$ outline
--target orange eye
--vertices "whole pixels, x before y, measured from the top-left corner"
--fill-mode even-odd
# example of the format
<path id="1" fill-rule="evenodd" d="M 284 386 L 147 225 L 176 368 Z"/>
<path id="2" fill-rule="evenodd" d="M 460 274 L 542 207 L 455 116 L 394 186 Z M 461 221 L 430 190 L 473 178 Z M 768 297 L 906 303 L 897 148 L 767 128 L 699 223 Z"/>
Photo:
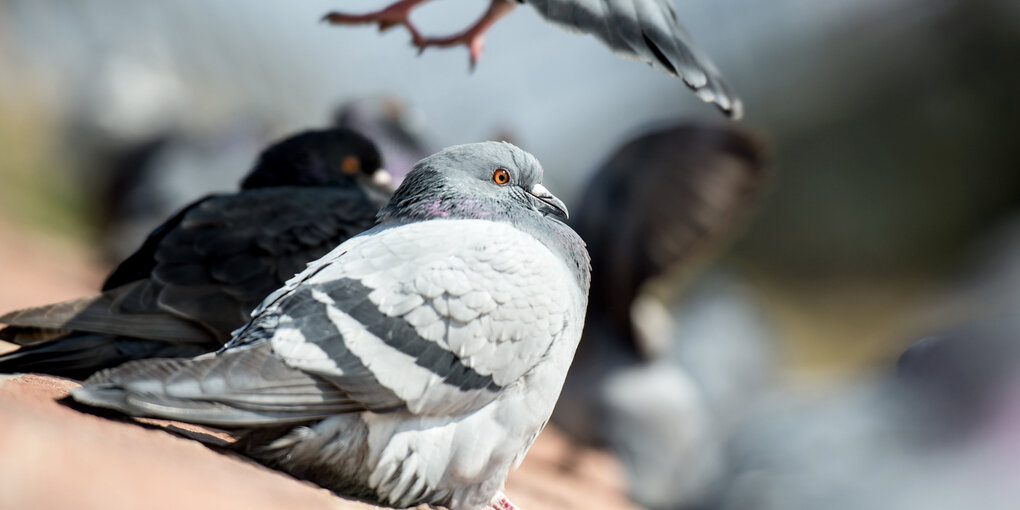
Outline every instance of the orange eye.
<path id="1" fill-rule="evenodd" d="M 493 172 L 492 181 L 499 185 L 503 185 L 507 184 L 510 180 L 510 175 L 508 171 L 502 168 L 499 168 Z"/>
<path id="2" fill-rule="evenodd" d="M 355 156 L 345 156 L 341 162 L 341 171 L 348 175 L 353 175 L 359 172 L 361 168 L 360 160 Z"/>

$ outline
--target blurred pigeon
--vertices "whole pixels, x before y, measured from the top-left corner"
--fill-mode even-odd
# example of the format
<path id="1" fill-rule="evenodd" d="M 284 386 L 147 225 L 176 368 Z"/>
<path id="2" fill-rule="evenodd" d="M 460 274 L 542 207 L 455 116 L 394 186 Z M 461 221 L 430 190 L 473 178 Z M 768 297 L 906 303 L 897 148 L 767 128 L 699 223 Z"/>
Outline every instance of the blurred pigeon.
<path id="1" fill-rule="evenodd" d="M 717 277 L 699 282 L 677 310 L 667 310 L 651 288 L 675 278 L 724 238 L 757 200 L 767 176 L 762 148 L 749 136 L 736 129 L 689 124 L 658 130 L 626 143 L 594 174 L 584 195 L 584 203 L 572 224 L 590 248 L 593 276 L 586 329 L 552 421 L 579 442 L 609 447 L 623 462 L 633 499 L 650 508 L 670 508 L 704 490 L 720 468 L 720 451 L 712 436 L 720 425 L 716 421 L 733 407 L 734 396 L 761 385 L 760 363 L 768 364 L 766 325 L 744 290 L 733 278 Z M 734 379 L 721 385 L 720 377 Z"/>
<path id="2" fill-rule="evenodd" d="M 753 508 L 764 510 L 834 509 L 917 510 L 1016 509 L 1020 488 L 1016 483 L 1020 470 L 1020 397 L 1020 316 L 1016 312 L 1019 223 L 1014 223 L 1007 233 L 982 247 L 987 251 L 973 261 L 945 296 L 922 315 L 924 336 L 902 352 L 895 364 L 823 385 L 812 379 L 808 388 L 785 388 L 758 402 L 741 427 L 734 430 L 728 442 L 729 470 L 713 499 L 699 508 L 726 510 Z"/>
<path id="3" fill-rule="evenodd" d="M 24 345 L 21 349 L 0 357 L 0 372 L 40 372 L 78 378 L 131 359 L 151 357 L 191 356 L 217 349 L 231 337 L 231 332 L 245 323 L 253 310 L 264 298 L 315 259 L 374 224 L 375 215 L 390 191 L 377 181 L 386 175 L 373 142 L 351 130 L 338 128 L 300 133 L 264 150 L 238 193 L 210 196 L 190 204 L 151 233 L 145 243 L 107 278 L 100 295 L 8 313 L 0 318 L 8 327 L 0 331 L 0 339 Z"/>
<path id="4" fill-rule="evenodd" d="M 983 423 L 1006 387 L 1020 380 L 1020 343 L 1016 340 L 1020 332 L 1020 317 L 1014 313 L 1008 316 L 984 318 L 956 326 L 940 333 L 925 337 L 913 344 L 902 353 L 897 362 L 898 380 L 916 393 L 918 397 L 930 403 L 940 414 L 939 420 L 948 435 L 966 435 Z"/>
<path id="5" fill-rule="evenodd" d="M 386 163 L 386 168 L 397 185 L 407 175 L 416 162 L 434 152 L 424 140 L 424 113 L 419 109 L 409 106 L 395 96 L 382 96 L 349 101 L 343 104 L 334 114 L 334 122 L 337 126 L 349 128 L 364 134 L 376 143 Z"/>
<path id="6" fill-rule="evenodd" d="M 541 185 L 543 170 L 533 156 L 507 143 L 489 142 L 450 147 L 419 162 L 380 214 L 380 225 L 338 246 L 266 299 L 223 350 L 188 360 L 140 360 L 95 375 L 72 395 L 79 402 L 141 416 L 153 416 L 240 429 L 244 435 L 235 446 L 249 456 L 335 491 L 397 507 L 427 503 L 457 510 L 475 510 L 484 505 L 513 508 L 500 491 L 509 469 L 519 463 L 551 414 L 583 327 L 589 276 L 589 261 L 580 237 L 556 218 L 566 218 L 566 207 Z"/>
<path id="7" fill-rule="evenodd" d="M 933 411 L 924 398 L 883 374 L 876 377 L 860 377 L 824 386 L 814 381 L 810 389 L 787 389 L 759 402 L 729 441 L 728 455 L 733 464 L 714 498 L 698 508 L 725 510 L 752 508 L 766 510 L 808 510 L 822 508 L 837 510 L 922 510 L 1015 509 L 1019 492 L 1015 481 L 1020 468 L 1015 451 L 1018 437 L 1015 414 L 1008 434 L 976 435 L 965 441 L 943 441 L 943 414 Z"/>
<path id="8" fill-rule="evenodd" d="M 693 43 L 686 31 L 680 25 L 669 0 L 527 0 L 548 21 L 571 31 L 591 34 L 617 54 L 645 62 L 671 75 L 678 76 L 704 101 L 714 104 L 729 116 L 740 119 L 742 112 L 742 104 L 725 83 L 713 64 Z M 500 18 L 510 12 L 516 4 L 511 0 L 490 0 L 490 5 L 483 17 L 462 33 L 448 37 L 423 37 L 409 19 L 410 11 L 427 0 L 401 0 L 381 10 L 368 14 L 356 15 L 334 12 L 328 13 L 323 19 L 332 24 L 377 23 L 381 31 L 398 25 L 404 25 L 411 35 L 413 44 L 421 51 L 430 46 L 444 47 L 463 44 L 469 47 L 470 62 L 472 69 L 481 55 L 484 32 Z"/>

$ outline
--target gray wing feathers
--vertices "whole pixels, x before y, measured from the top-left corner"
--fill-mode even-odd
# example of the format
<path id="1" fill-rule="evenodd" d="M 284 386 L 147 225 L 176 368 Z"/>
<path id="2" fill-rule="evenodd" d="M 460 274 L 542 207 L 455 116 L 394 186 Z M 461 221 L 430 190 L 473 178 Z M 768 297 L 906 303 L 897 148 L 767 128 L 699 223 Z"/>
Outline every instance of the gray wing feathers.
<path id="1" fill-rule="evenodd" d="M 145 415 L 220 426 L 243 426 L 274 425 L 307 421 L 340 413 L 357 411 L 365 409 L 346 393 L 324 380 L 288 366 L 273 354 L 269 343 L 260 343 L 188 360 L 163 359 L 130 362 L 115 369 L 101 372 L 87 380 L 84 387 L 73 392 L 74 399 L 89 405 L 116 409 L 132 415 Z"/>
<path id="2" fill-rule="evenodd" d="M 128 364 L 90 379 L 75 398 L 88 404 L 110 407 L 132 414 L 151 415 L 217 425 L 253 425 L 301 421 L 325 415 L 366 410 L 381 412 L 404 408 L 417 415 L 446 416 L 468 413 L 498 398 L 502 389 L 542 363 L 552 345 L 563 335 L 573 309 L 584 302 L 564 264 L 531 237 L 512 227 L 474 219 L 455 223 L 434 221 L 389 228 L 380 227 L 347 242 L 306 269 L 263 302 L 252 319 L 221 352 L 182 362 L 169 360 Z M 410 249 L 419 244 L 432 245 L 425 249 Z"/>
<path id="3" fill-rule="evenodd" d="M 329 323 L 342 332 L 344 349 L 366 361 L 371 370 L 371 361 L 387 358 L 389 370 L 374 371 L 380 383 L 404 400 L 412 411 L 425 414 L 469 412 L 494 399 L 499 389 L 513 382 L 543 360 L 551 343 L 563 332 L 570 305 L 576 300 L 569 289 L 571 282 L 563 264 L 533 238 L 512 227 L 481 221 L 468 220 L 457 222 L 425 222 L 393 229 L 378 228 L 352 240 L 324 259 L 332 259 L 326 268 L 313 264 L 306 272 L 315 276 L 297 278 L 308 288 L 316 288 Z M 278 350 L 293 365 L 326 377 L 333 368 L 318 360 L 298 360 L 289 355 L 290 343 L 273 338 Z M 334 342 L 324 342 L 305 337 L 329 352 Z M 412 247 L 431 244 L 426 251 Z"/>
<path id="4" fill-rule="evenodd" d="M 715 104 L 730 116 L 738 119 L 742 114 L 742 103 L 730 89 L 712 63 L 694 44 L 690 37 L 680 25 L 668 0 L 526 0 L 547 20 L 570 30 L 592 34 L 616 53 L 643 61 L 669 74 L 680 77 L 702 100 Z"/>
<path id="5" fill-rule="evenodd" d="M 168 314 L 156 312 L 145 313 L 150 307 L 147 303 L 153 299 L 148 282 L 140 281 L 95 296 L 67 301 L 55 304 L 15 311 L 0 317 L 0 322 L 9 325 L 0 335 L 6 340 L 22 344 L 32 343 L 39 336 L 31 333 L 34 329 L 26 329 L 26 335 L 19 335 L 20 328 L 36 328 L 44 330 L 73 330 L 139 337 L 150 339 L 184 343 L 194 343 L 209 342 L 215 338 L 209 331 L 188 320 Z"/>

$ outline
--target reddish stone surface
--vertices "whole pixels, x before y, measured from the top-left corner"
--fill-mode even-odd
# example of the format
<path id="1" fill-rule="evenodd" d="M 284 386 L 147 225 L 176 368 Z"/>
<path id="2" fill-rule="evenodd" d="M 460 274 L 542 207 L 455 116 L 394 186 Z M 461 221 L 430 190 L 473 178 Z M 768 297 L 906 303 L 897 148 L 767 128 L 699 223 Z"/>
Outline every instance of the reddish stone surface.
<path id="1" fill-rule="evenodd" d="M 162 420 L 145 420 L 144 425 L 127 420 L 118 421 L 79 412 L 57 402 L 79 384 L 66 379 L 35 375 L 4 376 L 0 383 L 0 487 L 0 508 L 63 509 L 214 509 L 243 508 L 247 510 L 297 508 L 306 510 L 373 508 L 362 503 L 342 499 L 325 490 L 240 458 L 215 452 L 200 443 L 162 430 L 166 428 L 229 439 L 225 434 L 201 427 Z M 576 451 L 557 433 L 551 429 L 542 434 L 519 471 L 512 474 L 506 490 L 511 500 L 524 510 L 563 509 L 631 509 L 621 494 L 618 470 L 607 455 L 585 450 Z"/>
<path id="2" fill-rule="evenodd" d="M 58 378 L 26 375 L 12 377 L 0 383 L 0 494 L 0 508 L 49 509 L 179 509 L 266 508 L 339 509 L 369 507 L 339 499 L 326 491 L 240 459 L 216 453 L 195 441 L 177 438 L 161 430 L 146 429 L 136 424 L 114 421 L 78 412 L 57 403 L 76 383 Z"/>
<path id="3" fill-rule="evenodd" d="M 91 295 L 99 289 L 106 270 L 99 264 L 93 262 L 80 246 L 65 240 L 27 231 L 0 216 L 0 283 L 0 314 L 16 309 L 46 304 L 68 299 Z"/>

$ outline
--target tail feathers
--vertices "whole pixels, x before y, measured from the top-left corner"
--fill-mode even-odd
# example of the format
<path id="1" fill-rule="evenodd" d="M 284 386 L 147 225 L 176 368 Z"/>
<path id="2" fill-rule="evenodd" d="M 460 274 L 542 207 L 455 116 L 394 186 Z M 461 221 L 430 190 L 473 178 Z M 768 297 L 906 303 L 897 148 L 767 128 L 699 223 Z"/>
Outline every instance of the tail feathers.
<path id="1" fill-rule="evenodd" d="M 192 344 L 171 344 L 165 342 L 142 340 L 103 334 L 75 333 L 52 341 L 25 346 L 16 351 L 0 356 L 0 373 L 42 373 L 75 379 L 85 379 L 97 371 L 117 366 L 130 360 L 158 357 L 189 357 L 201 354 L 205 351 L 202 347 Z"/>
<path id="2" fill-rule="evenodd" d="M 68 329 L 59 329 L 32 327 L 8 326 L 0 330 L 0 340 L 24 346 L 40 343 L 52 340 L 71 333 L 72 331 Z"/>
<path id="3" fill-rule="evenodd" d="M 269 344 L 261 343 L 184 360 L 174 359 L 155 359 L 130 362 L 116 368 L 99 372 L 85 382 L 83 388 L 72 391 L 72 398 L 89 406 L 114 409 L 129 415 L 156 417 L 224 427 L 253 426 L 271 426 L 315 420 L 335 414 L 363 410 L 362 406 L 336 387 L 323 380 L 286 365 L 274 355 Z"/>
<path id="4" fill-rule="evenodd" d="M 9 336 L 5 340 L 24 345 L 37 341 L 30 335 L 19 341 L 19 331 L 44 330 L 71 330 L 127 336 L 178 343 L 189 342 L 193 343 L 218 342 L 214 334 L 198 323 L 173 314 L 153 303 L 153 290 L 148 282 L 140 281 L 93 296 L 10 312 L 0 317 L 0 322 L 17 328 L 7 327 L 0 336 Z"/>

